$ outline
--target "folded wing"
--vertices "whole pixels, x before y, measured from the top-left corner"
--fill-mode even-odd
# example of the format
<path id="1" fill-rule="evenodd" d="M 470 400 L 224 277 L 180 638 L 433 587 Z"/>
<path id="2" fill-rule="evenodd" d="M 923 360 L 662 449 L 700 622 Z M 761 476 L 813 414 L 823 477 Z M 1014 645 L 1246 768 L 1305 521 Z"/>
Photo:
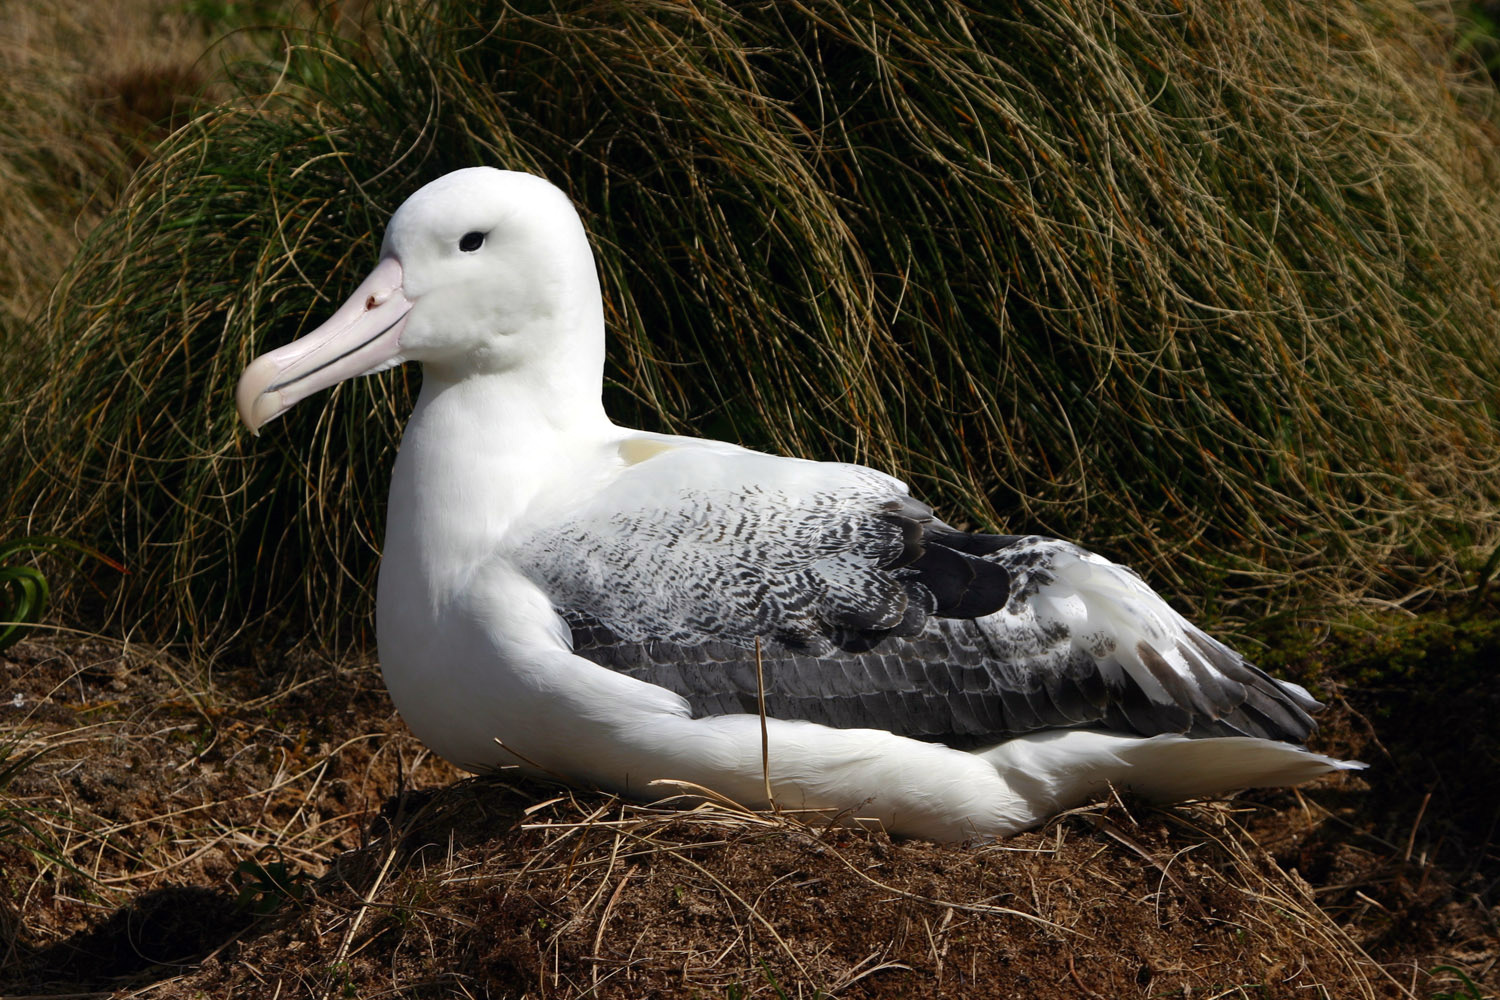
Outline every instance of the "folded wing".
<path id="1" fill-rule="evenodd" d="M 768 715 L 846 728 L 871 728 L 973 748 L 1041 729 L 1088 727 L 1143 734 L 1244 735 L 1301 742 L 1313 731 L 1316 702 L 1299 686 L 1276 681 L 1181 617 L 1129 570 L 1058 539 L 959 533 L 938 520 L 896 480 L 862 467 L 784 459 L 741 450 L 706 452 L 680 447 L 626 469 L 614 483 L 558 521 L 526 536 L 516 555 L 572 627 L 575 653 L 682 695 L 698 715 L 755 713 L 758 702 L 756 659 L 760 657 Z"/>

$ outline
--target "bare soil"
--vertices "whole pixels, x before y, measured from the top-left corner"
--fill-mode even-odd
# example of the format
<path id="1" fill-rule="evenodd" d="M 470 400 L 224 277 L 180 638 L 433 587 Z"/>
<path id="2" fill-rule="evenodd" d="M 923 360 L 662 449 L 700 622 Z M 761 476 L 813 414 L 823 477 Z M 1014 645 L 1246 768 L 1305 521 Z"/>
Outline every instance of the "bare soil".
<path id="1" fill-rule="evenodd" d="M 1293 668 L 1360 683 L 1333 697 L 1318 748 L 1371 761 L 1371 770 L 1306 787 L 1162 809 L 1115 797 L 998 845 L 942 846 L 721 806 L 647 807 L 540 784 L 464 777 L 424 751 L 394 714 L 374 666 L 341 667 L 299 647 L 222 663 L 196 678 L 162 652 L 95 639 L 24 643 L 0 659 L 0 724 L 12 742 L 0 770 L 24 760 L 0 803 L 0 996 L 285 997 L 1484 997 L 1500 987 L 1494 831 L 1500 812 L 1500 739 L 1490 731 L 1500 695 L 1489 675 L 1500 629 L 1445 625 L 1409 629 L 1400 640 L 1338 642 L 1301 656 Z"/>

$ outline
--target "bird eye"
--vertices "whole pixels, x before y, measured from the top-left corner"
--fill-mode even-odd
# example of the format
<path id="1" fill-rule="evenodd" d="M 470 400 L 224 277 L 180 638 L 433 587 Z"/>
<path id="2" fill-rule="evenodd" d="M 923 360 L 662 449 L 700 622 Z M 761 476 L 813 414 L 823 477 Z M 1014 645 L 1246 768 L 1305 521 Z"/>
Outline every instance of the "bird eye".
<path id="1" fill-rule="evenodd" d="M 462 236 L 458 245 L 460 250 L 464 252 L 475 252 L 483 245 L 486 234 L 476 231 L 472 231 Z"/>

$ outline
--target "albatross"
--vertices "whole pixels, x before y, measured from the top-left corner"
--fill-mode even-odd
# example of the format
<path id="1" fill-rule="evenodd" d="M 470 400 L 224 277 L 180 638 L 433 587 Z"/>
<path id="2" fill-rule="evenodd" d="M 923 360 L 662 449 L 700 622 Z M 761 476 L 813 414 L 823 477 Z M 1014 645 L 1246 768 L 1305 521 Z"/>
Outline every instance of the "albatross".
<path id="1" fill-rule="evenodd" d="M 445 175 L 414 192 L 389 221 L 377 266 L 324 325 L 248 365 L 237 386 L 237 410 L 252 433 L 323 387 L 415 360 L 424 378 L 394 465 L 377 594 L 377 653 L 393 702 L 414 733 L 440 756 L 474 773 L 513 767 L 638 798 L 662 798 L 664 787 L 696 788 L 750 806 L 822 811 L 835 821 L 878 824 L 891 833 L 947 841 L 1001 837 L 1032 827 L 1117 785 L 1161 801 L 1216 795 L 1244 787 L 1293 784 L 1358 765 L 1305 750 L 1318 704 L 1301 686 L 1272 678 L 1177 614 L 1133 572 L 1061 539 L 963 532 L 944 523 L 897 479 L 868 467 L 763 454 L 730 443 L 626 429 L 611 422 L 601 403 L 606 331 L 594 257 L 575 206 L 557 186 L 530 174 L 477 166 Z"/>

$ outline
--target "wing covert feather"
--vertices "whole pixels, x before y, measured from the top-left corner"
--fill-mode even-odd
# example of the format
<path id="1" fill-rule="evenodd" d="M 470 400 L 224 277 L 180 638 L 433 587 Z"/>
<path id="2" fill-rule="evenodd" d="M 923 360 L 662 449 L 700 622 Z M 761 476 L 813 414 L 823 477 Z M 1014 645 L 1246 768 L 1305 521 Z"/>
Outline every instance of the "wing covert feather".
<path id="1" fill-rule="evenodd" d="M 1302 742 L 1313 730 L 1316 702 L 1297 686 L 1276 681 L 1183 619 L 1131 571 L 1058 539 L 960 533 L 935 519 L 900 483 L 871 469 L 743 454 L 683 451 L 662 454 L 628 470 L 597 502 L 527 538 L 517 555 L 572 628 L 575 652 L 595 662 L 676 692 L 701 716 L 757 711 L 756 646 L 760 646 L 768 714 L 844 728 L 876 728 L 962 747 L 976 747 L 1040 729 L 1091 727 L 1146 734 L 1245 735 Z"/>

